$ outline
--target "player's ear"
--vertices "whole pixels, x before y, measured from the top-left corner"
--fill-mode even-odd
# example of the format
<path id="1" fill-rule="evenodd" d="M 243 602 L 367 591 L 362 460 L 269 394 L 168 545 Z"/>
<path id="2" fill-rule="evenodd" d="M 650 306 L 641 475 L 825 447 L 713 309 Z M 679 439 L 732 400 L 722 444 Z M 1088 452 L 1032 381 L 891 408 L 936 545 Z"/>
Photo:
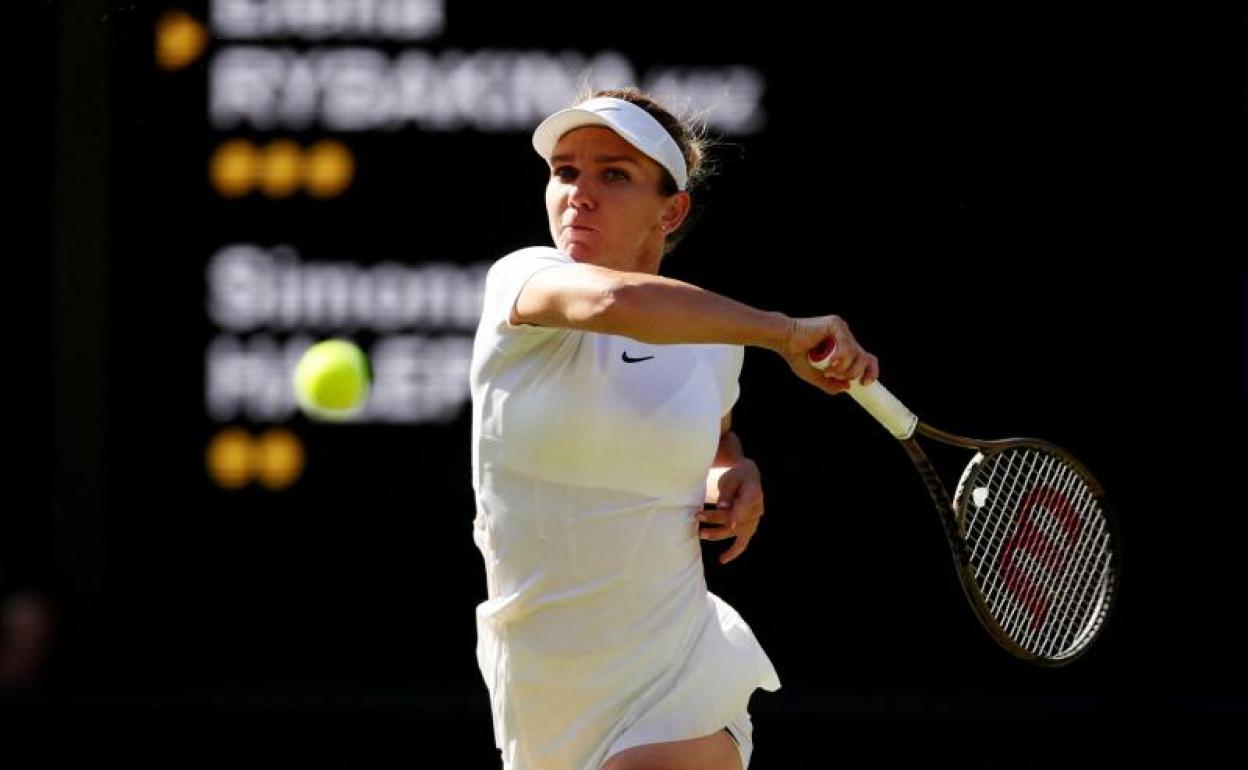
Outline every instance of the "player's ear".
<path id="1" fill-rule="evenodd" d="M 679 228 L 687 217 L 691 208 L 691 197 L 687 191 L 679 191 L 666 199 L 660 219 L 660 226 L 665 234 L 670 234 Z"/>

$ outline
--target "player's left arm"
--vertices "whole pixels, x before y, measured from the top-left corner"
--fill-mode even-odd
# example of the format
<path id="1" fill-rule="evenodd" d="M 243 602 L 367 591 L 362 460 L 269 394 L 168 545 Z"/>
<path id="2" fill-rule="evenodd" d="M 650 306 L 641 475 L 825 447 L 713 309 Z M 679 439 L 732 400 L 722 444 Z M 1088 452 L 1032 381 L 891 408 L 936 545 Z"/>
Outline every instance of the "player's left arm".
<path id="1" fill-rule="evenodd" d="M 717 452 L 708 473 L 706 502 L 715 506 L 714 510 L 703 510 L 697 519 L 705 524 L 700 533 L 701 539 L 712 540 L 736 539 L 732 546 L 719 557 L 720 564 L 728 563 L 745 551 L 757 530 L 764 508 L 761 475 L 756 463 L 745 456 L 740 439 L 731 429 L 731 411 L 721 419 L 721 432 Z"/>

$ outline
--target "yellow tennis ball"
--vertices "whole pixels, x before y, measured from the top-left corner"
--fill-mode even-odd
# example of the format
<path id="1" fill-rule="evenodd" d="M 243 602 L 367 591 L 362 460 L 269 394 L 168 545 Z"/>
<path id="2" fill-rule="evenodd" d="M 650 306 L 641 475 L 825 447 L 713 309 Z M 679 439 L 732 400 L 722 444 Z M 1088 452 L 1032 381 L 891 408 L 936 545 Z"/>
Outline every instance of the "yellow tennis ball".
<path id="1" fill-rule="evenodd" d="M 294 370 L 293 383 L 296 401 L 306 414 L 319 419 L 330 420 L 345 419 L 355 414 L 366 400 L 371 386 L 371 372 L 366 355 L 352 342 L 340 339 L 332 339 L 313 344 L 301 357 Z"/>

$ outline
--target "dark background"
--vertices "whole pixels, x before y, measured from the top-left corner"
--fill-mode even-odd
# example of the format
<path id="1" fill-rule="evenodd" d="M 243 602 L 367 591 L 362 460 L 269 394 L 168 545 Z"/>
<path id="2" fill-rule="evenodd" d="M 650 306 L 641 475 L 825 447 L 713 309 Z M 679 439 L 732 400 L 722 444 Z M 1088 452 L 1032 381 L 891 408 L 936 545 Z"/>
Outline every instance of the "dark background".
<path id="1" fill-rule="evenodd" d="M 1069 755 L 1076 737 L 1102 742 L 1087 757 L 1148 757 L 1162 748 L 1213 756 L 1248 714 L 1242 638 L 1244 502 L 1236 490 L 1248 376 L 1248 272 L 1244 257 L 1245 20 L 1073 9 L 880 11 L 705 7 L 497 7 L 448 2 L 446 31 L 432 47 L 625 51 L 637 64 L 749 63 L 767 76 L 765 130 L 721 146 L 704 217 L 664 270 L 760 307 L 796 314 L 841 313 L 882 362 L 884 381 L 930 422 L 967 435 L 1039 435 L 1075 451 L 1098 474 L 1117 510 L 1125 561 L 1119 603 L 1104 635 L 1087 655 L 1064 670 L 1032 670 L 996 649 L 967 611 L 923 488 L 894 442 L 847 400 L 827 400 L 762 351 L 749 351 L 734 424 L 764 474 L 769 513 L 747 556 L 727 568 L 707 560 L 710 587 L 742 611 L 775 663 L 785 688 L 755 698 L 756 768 L 871 766 L 1023 766 Z M 9 365 L 11 383 L 33 370 L 35 393 L 19 397 L 16 459 L 3 516 L 4 591 L 39 591 L 55 600 L 58 632 L 50 661 L 35 684 L 0 694 L 11 735 L 81 735 L 41 744 L 46 764 L 84 755 L 181 766 L 495 767 L 487 701 L 474 661 L 473 606 L 484 597 L 483 566 L 472 542 L 467 411 L 445 427 L 333 426 L 294 419 L 310 459 L 304 478 L 287 492 L 216 489 L 203 471 L 204 442 L 218 428 L 203 412 L 204 259 L 226 242 L 295 243 L 308 254 L 378 260 L 398 254 L 469 264 L 546 241 L 539 163 L 524 132 L 423 134 L 414 129 L 351 137 L 361 172 L 350 192 L 335 201 L 219 201 L 205 182 L 206 157 L 221 138 L 207 123 L 205 62 L 172 76 L 152 64 L 152 28 L 165 3 L 27 2 L 28 44 L 19 48 L 18 145 L 11 305 L 27 355 Z"/>

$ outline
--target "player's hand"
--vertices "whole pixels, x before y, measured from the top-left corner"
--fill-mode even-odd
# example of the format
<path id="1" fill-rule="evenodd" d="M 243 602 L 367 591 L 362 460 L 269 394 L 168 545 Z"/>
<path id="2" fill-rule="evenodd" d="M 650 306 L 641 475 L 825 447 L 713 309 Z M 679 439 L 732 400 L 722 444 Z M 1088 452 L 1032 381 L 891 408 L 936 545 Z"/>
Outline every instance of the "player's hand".
<path id="1" fill-rule="evenodd" d="M 835 395 L 848 390 L 851 382 L 856 381 L 863 385 L 869 385 L 879 378 L 878 358 L 865 350 L 857 341 L 846 322 L 838 316 L 830 316 L 793 319 L 787 339 L 779 352 L 798 377 L 826 392 Z M 830 337 L 835 342 L 834 352 L 827 368 L 821 371 L 812 366 L 808 358 L 809 352 Z"/>
<path id="2" fill-rule="evenodd" d="M 735 559 L 745 551 L 757 530 L 764 511 L 761 475 L 757 465 L 751 460 L 744 458 L 725 469 L 717 468 L 711 472 L 722 471 L 717 480 L 718 497 L 713 510 L 704 510 L 698 514 L 697 520 L 705 525 L 700 530 L 700 537 L 705 540 L 716 541 L 735 538 L 735 542 L 719 558 L 719 564 L 725 564 Z"/>

